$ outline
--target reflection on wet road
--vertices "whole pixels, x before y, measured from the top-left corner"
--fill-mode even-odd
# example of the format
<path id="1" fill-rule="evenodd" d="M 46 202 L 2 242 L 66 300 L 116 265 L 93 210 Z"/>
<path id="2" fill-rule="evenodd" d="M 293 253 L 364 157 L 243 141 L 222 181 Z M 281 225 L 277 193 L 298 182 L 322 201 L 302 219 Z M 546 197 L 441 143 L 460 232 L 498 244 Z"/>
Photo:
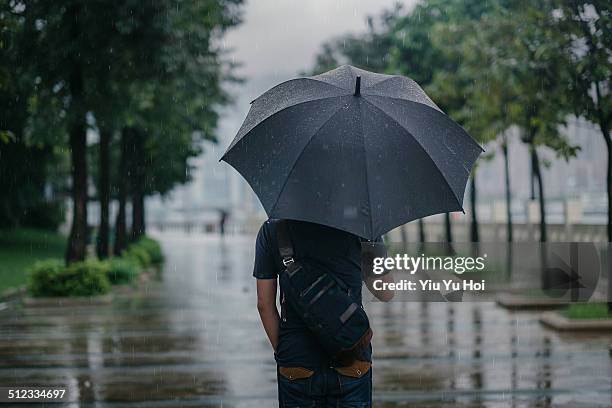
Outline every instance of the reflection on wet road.
<path id="1" fill-rule="evenodd" d="M 79 407 L 276 407 L 275 368 L 271 351 L 259 322 L 255 304 L 254 282 L 251 276 L 253 252 L 252 238 L 230 236 L 223 241 L 216 237 L 160 236 L 168 262 L 159 282 L 152 282 L 135 295 L 116 296 L 112 305 L 87 307 L 19 308 L 0 312 L 0 385 L 67 386 L 73 402 L 62 406 Z M 536 313 L 514 313 L 503 310 L 491 303 L 446 304 L 442 303 L 372 303 L 366 305 L 374 326 L 374 397 L 376 407 L 493 407 L 556 406 L 579 407 L 612 406 L 612 358 L 608 355 L 609 335 L 562 335 L 539 326 Z"/>

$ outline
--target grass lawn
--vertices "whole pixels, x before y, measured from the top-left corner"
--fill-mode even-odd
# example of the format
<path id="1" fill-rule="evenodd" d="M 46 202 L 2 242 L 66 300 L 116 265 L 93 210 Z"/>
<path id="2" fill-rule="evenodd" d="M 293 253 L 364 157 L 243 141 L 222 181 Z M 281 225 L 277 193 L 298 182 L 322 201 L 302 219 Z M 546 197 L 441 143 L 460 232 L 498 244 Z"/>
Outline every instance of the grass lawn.
<path id="1" fill-rule="evenodd" d="M 612 313 L 608 313 L 607 304 L 605 303 L 577 303 L 569 306 L 566 310 L 562 312 L 567 318 L 572 319 L 605 319 L 612 318 Z"/>
<path id="2" fill-rule="evenodd" d="M 14 229 L 10 230 L 0 230 L 0 293 L 8 288 L 20 286 L 27 282 L 26 269 L 35 262 L 42 259 L 55 258 L 63 259 L 67 240 L 65 237 L 57 233 L 47 231 L 28 229 Z"/>

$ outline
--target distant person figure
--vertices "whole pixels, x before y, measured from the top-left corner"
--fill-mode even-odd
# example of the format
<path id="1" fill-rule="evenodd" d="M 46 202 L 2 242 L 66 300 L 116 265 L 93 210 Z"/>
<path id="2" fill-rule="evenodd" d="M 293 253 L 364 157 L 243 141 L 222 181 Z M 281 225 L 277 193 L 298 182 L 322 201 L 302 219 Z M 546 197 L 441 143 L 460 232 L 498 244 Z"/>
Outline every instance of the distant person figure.
<path id="1" fill-rule="evenodd" d="M 276 305 L 277 281 L 280 273 L 285 273 L 277 236 L 280 220 L 268 220 L 262 225 L 257 236 L 255 262 L 253 275 L 257 280 L 257 305 L 263 326 L 274 350 L 274 355 L 277 365 L 279 407 L 371 407 L 372 395 L 371 347 L 369 339 L 359 358 L 346 366 L 331 358 L 299 314 L 286 300 L 284 288 L 280 287 L 281 310 L 280 315 Z M 394 297 L 391 291 L 376 291 L 371 288 L 374 278 L 389 282 L 393 279 L 390 274 L 363 277 L 361 269 L 361 247 L 362 239 L 350 233 L 322 225 L 306 222 L 284 220 L 293 248 L 296 261 L 305 260 L 341 280 L 348 288 L 348 293 L 356 304 L 361 305 L 362 301 L 361 287 L 364 280 L 370 291 L 380 300 L 387 301 Z"/>
<path id="2" fill-rule="evenodd" d="M 225 233 L 225 227 L 229 213 L 225 210 L 220 208 L 219 213 L 220 213 L 219 218 L 219 230 L 222 237 Z"/>

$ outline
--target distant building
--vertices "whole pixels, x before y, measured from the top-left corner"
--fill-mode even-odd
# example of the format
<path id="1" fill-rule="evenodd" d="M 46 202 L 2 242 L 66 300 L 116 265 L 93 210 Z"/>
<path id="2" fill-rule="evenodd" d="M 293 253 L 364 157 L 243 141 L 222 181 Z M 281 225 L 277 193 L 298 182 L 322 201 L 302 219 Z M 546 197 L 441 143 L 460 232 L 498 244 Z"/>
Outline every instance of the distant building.
<path id="1" fill-rule="evenodd" d="M 598 129 L 582 119 L 570 118 L 567 127 L 564 131 L 570 142 L 581 147 L 576 157 L 566 162 L 561 158 L 557 158 L 551 150 L 545 147 L 538 148 L 543 170 L 545 196 L 553 212 L 561 208 L 558 204 L 567 199 L 580 200 L 589 222 L 604 222 L 606 215 L 605 205 L 607 156 L 605 143 Z M 515 210 L 522 211 L 525 201 L 530 198 L 531 190 L 530 180 L 531 168 L 528 148 L 519 138 L 518 131 L 515 127 L 509 131 L 509 144 L 510 176 Z M 492 160 L 480 160 L 477 174 L 478 196 L 481 204 L 485 205 L 494 200 L 503 200 L 505 196 L 504 171 L 503 155 L 498 142 L 487 144 L 485 155 L 493 154 Z"/>

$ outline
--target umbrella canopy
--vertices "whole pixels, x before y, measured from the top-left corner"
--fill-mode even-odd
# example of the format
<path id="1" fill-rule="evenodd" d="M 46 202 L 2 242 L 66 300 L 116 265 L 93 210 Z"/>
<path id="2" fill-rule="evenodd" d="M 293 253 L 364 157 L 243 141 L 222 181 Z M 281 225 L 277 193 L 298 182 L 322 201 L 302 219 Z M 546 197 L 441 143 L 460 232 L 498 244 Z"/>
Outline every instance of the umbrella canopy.
<path id="1" fill-rule="evenodd" d="M 378 74 L 345 65 L 331 71 L 315 76 L 290 80 L 274 87 L 253 101 L 249 112 L 238 133 L 221 159 L 233 166 L 247 181 L 257 195 L 270 218 L 293 219 L 319 223 L 347 231 L 370 240 L 398 226 L 415 219 L 442 212 L 461 211 L 466 183 L 473 164 L 483 149 L 462 128 L 441 111 L 415 82 L 407 77 Z"/>

